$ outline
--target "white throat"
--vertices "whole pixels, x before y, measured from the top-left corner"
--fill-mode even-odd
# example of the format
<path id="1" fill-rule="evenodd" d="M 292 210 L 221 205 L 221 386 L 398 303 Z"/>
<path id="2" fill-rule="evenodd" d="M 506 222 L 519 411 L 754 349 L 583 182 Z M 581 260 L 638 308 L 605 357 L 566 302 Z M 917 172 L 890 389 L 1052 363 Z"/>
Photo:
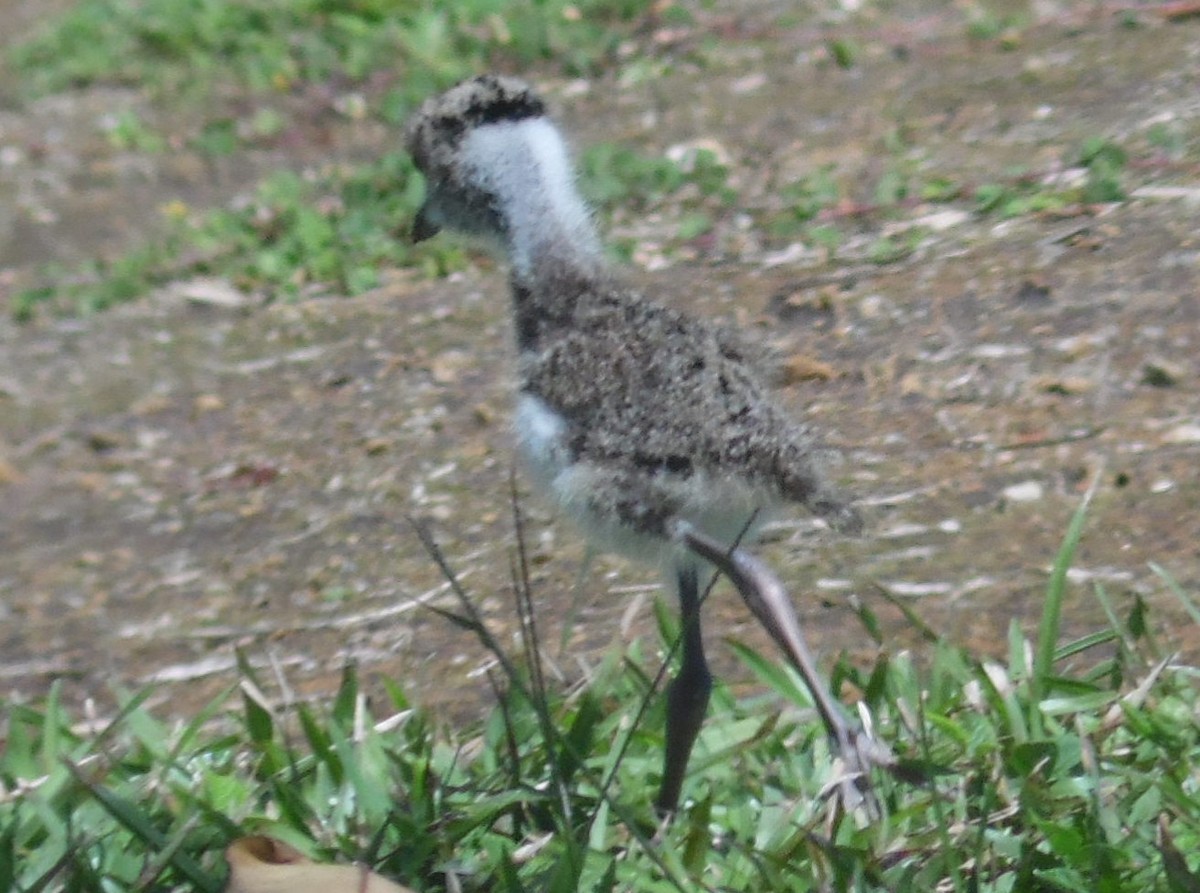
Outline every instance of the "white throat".
<path id="1" fill-rule="evenodd" d="M 502 216 L 507 227 L 507 248 L 517 277 L 528 277 L 539 260 L 554 259 L 578 263 L 598 260 L 601 254 L 600 243 L 589 210 L 574 186 L 574 174 L 565 144 L 557 129 L 546 118 L 532 118 L 514 122 L 502 122 L 478 127 L 466 135 L 461 147 L 463 162 L 473 181 L 483 190 L 498 197 Z"/>

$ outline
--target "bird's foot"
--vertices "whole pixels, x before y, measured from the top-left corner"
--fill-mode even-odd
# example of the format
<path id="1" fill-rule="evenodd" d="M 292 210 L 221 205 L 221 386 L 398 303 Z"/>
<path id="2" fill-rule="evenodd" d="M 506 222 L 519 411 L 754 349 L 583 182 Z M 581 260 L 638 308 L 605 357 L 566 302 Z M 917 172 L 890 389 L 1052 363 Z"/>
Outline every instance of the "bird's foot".
<path id="1" fill-rule="evenodd" d="M 852 728 L 846 725 L 838 729 L 835 738 L 838 750 L 838 770 L 833 778 L 821 793 L 821 799 L 836 797 L 845 812 L 851 813 L 862 809 L 871 821 L 882 817 L 882 807 L 871 784 L 871 770 L 876 769 L 892 770 L 897 765 L 898 759 L 887 743 L 877 738 L 869 732 L 869 722 L 865 728 Z"/>

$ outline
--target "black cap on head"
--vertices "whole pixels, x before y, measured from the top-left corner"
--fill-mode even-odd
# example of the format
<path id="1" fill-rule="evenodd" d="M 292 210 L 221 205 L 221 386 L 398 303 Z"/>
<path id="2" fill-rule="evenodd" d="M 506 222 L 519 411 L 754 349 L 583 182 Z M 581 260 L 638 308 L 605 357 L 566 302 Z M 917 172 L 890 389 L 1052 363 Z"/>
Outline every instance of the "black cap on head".
<path id="1" fill-rule="evenodd" d="M 418 166 L 427 172 L 438 165 L 437 153 L 442 149 L 455 147 L 465 132 L 471 128 L 502 122 L 513 122 L 544 115 L 546 106 L 530 85 L 516 78 L 488 74 L 469 79 L 426 101 L 414 115 L 406 129 L 406 142 Z"/>

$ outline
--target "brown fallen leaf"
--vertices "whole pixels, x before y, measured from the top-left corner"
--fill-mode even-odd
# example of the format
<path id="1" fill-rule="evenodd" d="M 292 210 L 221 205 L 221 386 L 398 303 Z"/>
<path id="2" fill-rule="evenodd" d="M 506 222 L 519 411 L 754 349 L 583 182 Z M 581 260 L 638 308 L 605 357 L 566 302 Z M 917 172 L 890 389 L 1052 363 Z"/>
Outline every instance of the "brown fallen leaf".
<path id="1" fill-rule="evenodd" d="M 802 354 L 794 354 L 785 360 L 783 366 L 783 377 L 785 386 L 807 380 L 815 380 L 828 381 L 836 378 L 838 374 L 835 368 L 828 363 Z"/>
<path id="2" fill-rule="evenodd" d="M 363 444 L 363 448 L 367 454 L 373 456 L 385 453 L 392 448 L 393 443 L 389 438 L 377 436 L 366 439 Z"/>
<path id="3" fill-rule="evenodd" d="M 1157 13 L 1163 18 L 1169 21 L 1178 21 L 1189 18 L 1200 17 L 1200 3 L 1193 0 L 1182 0 L 1182 2 L 1165 3 L 1156 9 Z"/>
<path id="4" fill-rule="evenodd" d="M 460 380 L 462 374 L 474 363 L 471 355 L 465 351 L 456 349 L 450 349 L 439 354 L 431 360 L 429 367 L 434 381 L 439 384 L 453 384 Z"/>
<path id="5" fill-rule="evenodd" d="M 225 408 L 225 402 L 218 394 L 202 394 L 195 397 L 193 401 L 193 408 L 196 413 L 204 413 L 218 411 Z"/>
<path id="6" fill-rule="evenodd" d="M 130 412 L 139 416 L 149 415 L 166 411 L 173 405 L 171 399 L 166 394 L 152 393 L 134 401 L 130 406 Z"/>
<path id="7" fill-rule="evenodd" d="M 410 888 L 400 886 L 361 866 L 321 864 L 313 862 L 286 843 L 264 835 L 255 835 L 237 839 L 225 850 L 230 872 L 226 893 L 413 893 Z"/>
<path id="8" fill-rule="evenodd" d="M 1042 375 L 1033 379 L 1031 383 L 1033 388 L 1037 391 L 1065 396 L 1072 396 L 1087 393 L 1095 388 L 1095 382 L 1083 376 L 1076 376 Z"/>
<path id="9" fill-rule="evenodd" d="M 248 489 L 265 486 L 276 480 L 280 475 L 280 469 L 274 465 L 264 464 L 240 464 L 233 469 L 224 482 L 229 489 Z"/>
<path id="10" fill-rule="evenodd" d="M 914 372 L 908 372 L 901 377 L 898 384 L 899 393 L 903 396 L 907 397 L 912 396 L 928 396 L 931 391 L 929 384 L 923 377 Z"/>
<path id="11" fill-rule="evenodd" d="M 16 466 L 3 457 L 0 457 L 0 485 L 19 483 L 24 480 L 24 475 Z"/>

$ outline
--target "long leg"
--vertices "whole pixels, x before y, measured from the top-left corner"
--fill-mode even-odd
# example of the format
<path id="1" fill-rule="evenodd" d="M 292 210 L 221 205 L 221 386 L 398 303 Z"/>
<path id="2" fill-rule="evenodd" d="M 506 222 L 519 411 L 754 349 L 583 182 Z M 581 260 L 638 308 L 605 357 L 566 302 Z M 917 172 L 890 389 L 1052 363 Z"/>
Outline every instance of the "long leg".
<path id="1" fill-rule="evenodd" d="M 666 743 L 662 781 L 656 806 L 661 813 L 672 813 L 677 807 L 690 754 L 706 713 L 712 687 L 712 678 L 705 659 L 700 621 L 700 604 L 697 569 L 694 562 L 681 563 L 676 571 L 681 613 L 681 668 L 669 687 L 667 697 Z"/>
<path id="2" fill-rule="evenodd" d="M 683 522 L 678 522 L 674 533 L 691 551 L 710 562 L 729 577 L 750 609 L 805 680 L 828 734 L 833 738 L 852 771 L 865 772 L 871 765 L 892 766 L 896 758 L 885 745 L 853 730 L 842 708 L 833 698 L 817 667 L 803 636 L 797 616 L 783 586 L 767 566 L 751 554 L 740 549 L 730 550 L 719 542 Z"/>

